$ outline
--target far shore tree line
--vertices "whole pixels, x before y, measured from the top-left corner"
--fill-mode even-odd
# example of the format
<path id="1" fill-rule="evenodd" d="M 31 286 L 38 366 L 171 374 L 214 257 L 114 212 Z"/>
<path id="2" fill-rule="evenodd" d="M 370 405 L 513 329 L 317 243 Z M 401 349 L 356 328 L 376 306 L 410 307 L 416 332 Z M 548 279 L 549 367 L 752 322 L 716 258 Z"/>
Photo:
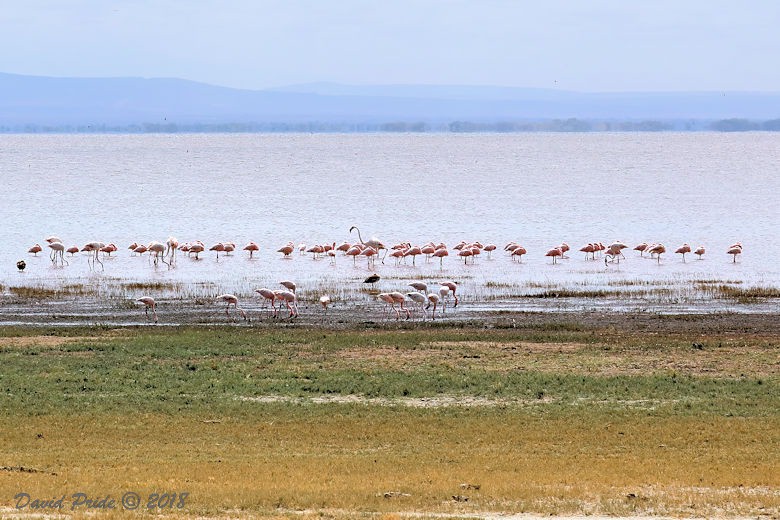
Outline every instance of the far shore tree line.
<path id="1" fill-rule="evenodd" d="M 737 118 L 708 121 L 691 119 L 667 121 L 657 120 L 627 121 L 568 118 L 533 121 L 501 121 L 487 122 L 460 120 L 447 123 L 419 121 L 401 121 L 377 123 L 335 122 L 274 122 L 252 123 L 152 123 L 117 125 L 102 124 L 60 125 L 0 125 L 0 133 L 210 133 L 366 133 L 371 132 L 410 133 L 494 133 L 555 132 L 656 132 L 673 131 L 677 132 L 704 131 L 729 132 L 780 131 L 780 119 L 758 121 Z"/>

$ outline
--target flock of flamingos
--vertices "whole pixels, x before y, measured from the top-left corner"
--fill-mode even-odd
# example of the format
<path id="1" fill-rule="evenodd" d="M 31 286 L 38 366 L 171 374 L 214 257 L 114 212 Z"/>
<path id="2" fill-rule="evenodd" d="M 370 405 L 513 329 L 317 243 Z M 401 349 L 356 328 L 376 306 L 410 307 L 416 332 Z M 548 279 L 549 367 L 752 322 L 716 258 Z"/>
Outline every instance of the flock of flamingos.
<path id="1" fill-rule="evenodd" d="M 438 257 L 440 264 L 451 254 L 446 245 L 430 243 L 422 246 L 401 243 L 388 247 L 375 237 L 364 241 L 357 226 L 353 226 L 349 232 L 357 231 L 359 242 L 352 244 L 348 243 L 307 246 L 303 244 L 295 245 L 291 242 L 276 250 L 286 258 L 296 253 L 328 257 L 333 263 L 338 253 L 352 257 L 355 264 L 360 256 L 365 258 L 369 268 L 373 267 L 378 256 L 383 263 L 388 255 L 397 265 L 411 257 L 413 266 L 417 256 L 424 256 L 427 261 Z M 411 301 L 415 313 L 419 308 L 423 319 L 427 319 L 427 311 L 432 305 L 431 318 L 435 320 L 435 311 L 440 304 L 444 313 L 450 294 L 454 299 L 454 307 L 458 304 L 456 281 L 443 281 L 437 291 L 429 292 L 426 283 L 414 282 L 409 284 L 415 291 L 404 294 L 400 292 L 379 293 L 378 298 L 387 304 L 386 313 L 394 312 L 399 320 L 403 311 L 410 320 L 413 311 L 404 305 Z M 170 268 L 176 264 L 177 251 L 197 258 L 208 250 L 201 241 L 181 243 L 172 236 L 165 243 L 154 241 L 147 245 L 133 243 L 129 247 L 133 255 L 147 254 L 156 267 L 161 262 Z M 99 254 L 110 255 L 119 249 L 114 245 L 96 241 L 87 243 L 81 248 L 74 246 L 66 248 L 59 236 L 49 236 L 45 241 L 50 250 L 50 258 L 53 264 L 63 266 L 68 263 L 63 254 L 86 253 L 90 269 L 104 268 Z M 259 289 L 255 291 L 270 303 L 274 318 L 278 316 L 281 306 L 286 305 L 291 319 L 299 316 L 294 282 L 286 280 L 279 283 L 285 288 L 279 290 Z M 578 250 L 594 261 L 598 255 L 603 255 L 605 264 L 625 258 L 623 252 L 628 246 L 619 240 L 605 246 L 602 242 L 588 243 Z M 453 253 L 466 263 L 484 252 L 489 256 L 498 247 L 494 244 L 468 243 L 462 242 L 452 247 Z M 643 242 L 632 248 L 642 256 L 646 253 L 660 263 L 661 255 L 668 251 L 663 244 Z M 224 294 L 217 297 L 217 301 L 226 303 L 225 312 L 230 319 L 230 306 L 247 321 L 249 316 L 238 306 L 239 300 L 234 294 Z M 569 246 L 565 242 L 548 250 L 544 256 L 551 257 L 553 265 L 559 258 L 568 258 Z M 521 260 L 528 250 L 516 242 L 510 242 L 503 248 L 513 260 Z M 231 242 L 222 242 L 209 247 L 208 251 L 215 252 L 218 260 L 220 254 L 230 254 L 238 248 Z M 692 253 L 701 258 L 706 252 L 702 245 L 694 250 L 687 243 L 673 251 L 681 255 L 684 263 L 686 254 Z M 153 321 L 157 322 L 156 303 L 152 297 L 144 296 L 136 300 L 144 305 L 147 318 L 151 309 Z M 742 243 L 734 243 L 725 252 L 733 257 L 734 263 L 742 251 Z M 252 257 L 261 248 L 254 242 L 250 242 L 242 248 Z M 318 299 L 326 314 L 331 300 L 327 294 Z M 381 278 L 374 273 L 363 281 L 373 285 Z M 44 250 L 38 243 L 27 251 L 35 255 Z M 23 271 L 26 263 L 21 259 L 16 266 Z"/>

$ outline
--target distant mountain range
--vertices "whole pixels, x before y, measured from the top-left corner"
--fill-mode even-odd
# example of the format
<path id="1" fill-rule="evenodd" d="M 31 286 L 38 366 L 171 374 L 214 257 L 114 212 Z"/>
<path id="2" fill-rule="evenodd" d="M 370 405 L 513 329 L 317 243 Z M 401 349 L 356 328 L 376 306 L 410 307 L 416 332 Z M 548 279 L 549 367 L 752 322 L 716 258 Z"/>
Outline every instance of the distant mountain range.
<path id="1" fill-rule="evenodd" d="M 54 129 L 81 131 L 98 128 L 119 129 L 127 127 L 164 130 L 174 128 L 250 129 L 343 128 L 358 130 L 387 129 L 450 129 L 457 128 L 490 129 L 492 124 L 507 129 L 539 128 L 530 123 L 554 120 L 648 122 L 659 122 L 659 129 L 681 128 L 681 122 L 729 120 L 765 121 L 780 118 L 780 92 L 662 92 L 586 93 L 557 90 L 501 87 L 385 85 L 381 86 L 355 86 L 321 83 L 299 85 L 263 90 L 242 90 L 171 78 L 54 78 L 0 73 L 0 129 L 6 131 L 43 131 Z"/>

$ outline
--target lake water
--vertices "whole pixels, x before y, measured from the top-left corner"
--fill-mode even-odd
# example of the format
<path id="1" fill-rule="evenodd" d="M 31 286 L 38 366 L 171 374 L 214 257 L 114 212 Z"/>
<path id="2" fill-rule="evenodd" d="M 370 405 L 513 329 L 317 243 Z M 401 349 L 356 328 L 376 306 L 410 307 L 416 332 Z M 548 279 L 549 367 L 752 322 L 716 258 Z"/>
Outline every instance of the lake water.
<path id="1" fill-rule="evenodd" d="M 4 184 L 0 214 L 0 285 L 51 287 L 74 284 L 97 286 L 107 295 L 137 298 L 138 290 L 115 288 L 127 281 L 158 281 L 176 283 L 178 296 L 186 298 L 234 292 L 247 297 L 261 285 L 276 289 L 280 279 L 296 280 L 304 298 L 326 292 L 343 301 L 373 298 L 362 291 L 362 279 L 374 270 L 383 277 L 378 289 L 407 291 L 406 283 L 418 278 L 432 285 L 443 279 L 459 280 L 464 302 L 498 308 L 515 305 L 517 297 L 551 289 L 639 291 L 632 306 L 730 309 L 728 301 L 711 302 L 693 289 L 703 281 L 730 282 L 741 287 L 780 287 L 780 246 L 776 239 L 780 224 L 780 133 L 600 133 L 596 134 L 474 134 L 462 135 L 374 134 L 7 135 L 0 136 L 0 170 Z M 442 265 L 417 258 L 415 266 L 376 262 L 376 269 L 340 256 L 335 263 L 297 255 L 285 260 L 275 251 L 289 241 L 308 244 L 358 241 L 348 229 L 357 224 L 364 238 L 377 235 L 385 244 L 474 241 L 499 245 L 491 260 L 483 254 L 472 266 L 451 255 Z M 151 266 L 145 257 L 131 256 L 126 246 L 132 242 L 165 241 L 171 234 L 182 242 L 200 239 L 208 246 L 220 241 L 233 241 L 240 248 L 253 239 L 262 249 L 251 261 L 243 251 L 217 261 L 214 254 L 202 254 L 199 262 L 182 254 L 175 269 Z M 105 271 L 91 272 L 85 256 L 70 257 L 67 267 L 53 267 L 46 251 L 35 258 L 25 251 L 51 234 L 60 236 L 67 247 L 97 240 L 118 245 L 116 258 L 105 260 Z M 587 260 L 577 250 L 588 242 L 619 240 L 632 247 L 643 241 L 664 243 L 668 251 L 659 265 L 628 250 L 620 265 Z M 544 253 L 564 240 L 573 248 L 569 258 L 554 266 Z M 509 241 L 521 242 L 529 251 L 520 263 L 511 261 L 501 249 Z M 689 254 L 686 262 L 672 252 L 683 243 L 708 248 L 702 261 Z M 739 240 L 745 251 L 735 264 L 725 250 Z M 19 258 L 28 261 L 24 274 L 16 271 Z M 529 306 L 561 305 L 526 300 Z M 577 304 L 586 307 L 600 305 L 596 300 Z"/>

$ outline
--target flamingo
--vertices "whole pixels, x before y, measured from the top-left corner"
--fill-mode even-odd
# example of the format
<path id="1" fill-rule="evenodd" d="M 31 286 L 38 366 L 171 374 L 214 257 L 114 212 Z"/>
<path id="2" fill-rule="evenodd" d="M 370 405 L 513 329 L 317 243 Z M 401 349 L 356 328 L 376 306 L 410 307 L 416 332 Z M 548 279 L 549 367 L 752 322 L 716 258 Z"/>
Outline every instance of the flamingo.
<path id="1" fill-rule="evenodd" d="M 639 251 L 641 256 L 643 257 L 643 253 L 647 250 L 649 246 L 646 242 L 642 242 L 633 248 L 635 251 Z"/>
<path id="2" fill-rule="evenodd" d="M 68 262 L 64 260 L 64 254 L 65 246 L 60 242 L 50 242 L 47 246 L 51 248 L 52 252 L 50 257 L 54 265 L 58 264 L 57 263 L 57 258 L 59 257 L 61 261 L 61 265 L 63 266 Z"/>
<path id="3" fill-rule="evenodd" d="M 553 261 L 552 263 L 554 264 L 556 263 L 556 259 L 557 257 L 561 257 L 563 254 L 559 247 L 549 249 L 545 255 L 545 256 L 550 257 L 552 257 Z"/>
<path id="4" fill-rule="evenodd" d="M 426 295 L 423 293 L 414 291 L 416 292 L 410 292 L 406 293 L 406 297 L 407 297 L 419 306 L 423 314 L 423 319 L 428 318 L 425 309 L 425 304 L 427 300 Z"/>
<path id="5" fill-rule="evenodd" d="M 434 293 L 428 293 L 427 298 L 429 303 L 427 307 L 426 308 L 430 307 L 431 303 L 433 305 L 433 309 L 431 315 L 433 320 L 435 320 L 435 311 L 437 307 L 440 300 L 440 296 L 438 294 Z"/>
<path id="6" fill-rule="evenodd" d="M 411 287 L 420 292 L 424 295 L 427 293 L 427 284 L 423 282 L 413 282 L 409 284 L 407 284 Z"/>
<path id="7" fill-rule="evenodd" d="M 523 254 L 527 254 L 527 250 L 522 246 L 518 245 L 514 245 L 511 251 L 511 256 L 514 261 L 514 257 L 518 257 L 519 261 L 523 262 L 522 261 L 522 256 Z"/>
<path id="8" fill-rule="evenodd" d="M 294 251 L 294 247 L 292 243 L 288 243 L 287 245 L 283 246 L 279 249 L 278 248 L 277 252 L 282 253 L 284 258 L 290 258 L 290 256 L 293 252 Z"/>
<path id="9" fill-rule="evenodd" d="M 86 244 L 81 250 L 92 253 L 92 261 L 90 265 L 90 260 L 88 257 L 88 264 L 90 267 L 90 269 L 94 269 L 95 262 L 100 263 L 102 270 L 104 270 L 104 266 L 102 262 L 99 258 L 99 252 L 101 248 L 105 247 L 104 243 L 98 241 L 94 241 Z"/>
<path id="10" fill-rule="evenodd" d="M 413 267 L 415 264 L 416 256 L 422 254 L 421 248 L 417 246 L 412 246 L 407 249 L 404 254 L 404 257 L 408 256 L 412 256 L 413 260 Z"/>
<path id="11" fill-rule="evenodd" d="M 490 260 L 492 251 L 496 250 L 497 248 L 498 247 L 494 244 L 490 243 L 491 244 L 487 244 L 484 246 L 484 250 L 488 252 L 488 260 L 489 258 Z"/>
<path id="12" fill-rule="evenodd" d="M 152 309 L 154 323 L 158 323 L 158 318 L 156 312 L 156 301 L 151 297 L 145 296 L 137 299 L 136 301 L 145 305 L 145 313 L 148 320 L 149 316 L 149 309 Z"/>
<path id="13" fill-rule="evenodd" d="M 648 249 L 648 251 L 651 255 L 652 256 L 653 254 L 657 255 L 657 259 L 659 265 L 660 263 L 661 258 L 661 254 L 662 254 L 666 252 L 665 246 L 662 244 L 656 244 L 654 245 Z"/>
<path id="14" fill-rule="evenodd" d="M 297 299 L 295 293 L 290 291 L 284 290 L 279 290 L 275 292 L 276 299 L 280 300 L 285 302 L 287 306 L 290 313 L 289 318 L 298 317 L 298 312 Z"/>
<path id="15" fill-rule="evenodd" d="M 45 241 L 50 244 L 56 242 L 60 242 L 61 244 L 62 240 L 57 236 L 50 236 L 46 238 L 45 237 Z"/>
<path id="16" fill-rule="evenodd" d="M 35 257 L 36 256 L 38 255 L 36 254 L 42 251 L 42 247 L 38 244 L 36 243 L 35 245 L 31 247 L 28 251 L 28 253 L 33 253 Z"/>
<path id="17" fill-rule="evenodd" d="M 409 310 L 404 307 L 404 303 L 405 299 L 404 295 L 399 292 L 393 292 L 389 293 L 380 293 L 378 296 L 381 300 L 389 304 L 396 313 L 398 319 L 400 319 L 400 313 L 399 309 L 395 309 L 395 304 L 398 303 L 400 304 L 400 310 L 402 310 L 407 314 L 407 319 L 409 319 L 411 315 Z"/>
<path id="18" fill-rule="evenodd" d="M 347 256 L 352 256 L 353 258 L 353 265 L 357 266 L 356 265 L 356 257 L 360 255 L 362 249 L 356 245 L 355 245 L 351 247 L 345 252 L 346 257 Z"/>
<path id="19" fill-rule="evenodd" d="M 436 257 L 440 258 L 440 269 L 443 269 L 443 258 L 448 256 L 449 254 L 448 249 L 447 251 L 446 247 L 441 247 L 443 248 L 439 248 L 434 251 L 433 256 Z"/>
<path id="20" fill-rule="evenodd" d="M 452 294 L 454 298 L 455 302 L 453 307 L 457 307 L 459 301 L 457 295 L 456 296 L 457 283 L 453 281 L 447 281 L 441 282 L 440 285 L 444 287 L 447 287 L 448 289 Z"/>
<path id="21" fill-rule="evenodd" d="M 387 254 L 387 250 L 385 246 L 379 239 L 375 237 L 371 237 L 368 241 L 363 241 L 361 235 L 359 228 L 356 226 L 352 226 L 349 231 L 350 233 L 354 230 L 356 230 L 358 234 L 359 239 L 361 243 L 374 249 L 376 253 L 383 249 L 385 250 L 385 255 Z M 384 264 L 384 255 L 381 260 Z"/>
<path id="22" fill-rule="evenodd" d="M 72 246 L 65 250 L 72 256 L 79 252 L 79 248 L 76 246 Z"/>
<path id="23" fill-rule="evenodd" d="M 199 260 L 199 253 L 205 251 L 205 247 L 202 243 L 198 242 L 194 242 L 196 243 L 190 244 L 188 254 L 193 253 L 195 254 L 195 260 Z"/>
<path id="24" fill-rule="evenodd" d="M 706 251 L 704 247 L 705 246 L 699 246 L 694 252 L 694 254 L 698 255 L 699 259 L 700 261 L 702 256 Z"/>
<path id="25" fill-rule="evenodd" d="M 271 307 L 274 317 L 277 317 L 277 310 L 275 306 L 275 302 L 276 296 L 275 292 L 269 289 L 265 288 L 257 289 L 255 291 L 268 301 L 270 300 Z"/>
<path id="26" fill-rule="evenodd" d="M 244 246 L 243 250 L 251 252 L 250 253 L 250 259 L 254 258 L 253 257 L 254 252 L 255 252 L 259 251 L 259 247 L 255 242 L 251 241 Z"/>
<path id="27" fill-rule="evenodd" d="M 588 260 L 588 256 L 589 254 L 593 254 L 594 255 L 593 259 L 595 260 L 595 247 L 593 243 L 588 243 L 588 244 L 580 248 L 580 251 L 586 253 L 586 260 Z"/>
<path id="28" fill-rule="evenodd" d="M 170 264 L 165 260 L 165 256 L 166 246 L 159 242 L 154 241 L 149 244 L 148 249 L 150 252 L 150 260 L 153 254 L 154 261 L 154 265 L 157 266 L 158 264 L 158 260 L 163 262 L 170 270 Z"/>
<path id="29" fill-rule="evenodd" d="M 738 242 L 729 247 L 728 251 L 727 249 L 727 254 L 733 255 L 733 262 L 736 263 L 736 256 L 742 253 L 742 247 L 741 243 Z"/>
<path id="30" fill-rule="evenodd" d="M 246 322 L 248 319 L 245 311 L 238 306 L 238 299 L 235 295 L 231 294 L 221 294 L 216 299 L 217 302 L 226 302 L 226 314 L 230 319 L 229 310 L 230 305 L 234 305 L 237 312 L 239 312 Z"/>
<path id="31" fill-rule="evenodd" d="M 219 257 L 219 253 L 225 251 L 225 245 L 222 243 L 218 243 L 212 246 L 211 246 L 209 250 L 211 251 L 215 251 L 216 253 L 216 258 L 218 262 Z"/>
<path id="32" fill-rule="evenodd" d="M 685 264 L 685 254 L 691 252 L 691 247 L 686 243 L 684 243 L 684 244 L 675 250 L 675 254 L 682 254 L 683 261 Z"/>
<path id="33" fill-rule="evenodd" d="M 295 293 L 296 289 L 296 284 L 293 282 L 288 280 L 284 280 L 279 282 L 280 286 L 281 285 L 290 291 L 294 293 Z"/>
<path id="34" fill-rule="evenodd" d="M 166 242 L 166 253 L 165 251 L 166 256 L 170 256 L 169 266 L 174 264 L 175 260 L 175 253 L 179 246 L 178 240 L 174 236 L 169 236 Z"/>
<path id="35" fill-rule="evenodd" d="M 329 295 L 324 295 L 319 298 L 319 301 L 323 308 L 323 311 L 324 315 L 327 315 L 327 310 L 328 306 L 331 302 L 331 299 Z"/>

